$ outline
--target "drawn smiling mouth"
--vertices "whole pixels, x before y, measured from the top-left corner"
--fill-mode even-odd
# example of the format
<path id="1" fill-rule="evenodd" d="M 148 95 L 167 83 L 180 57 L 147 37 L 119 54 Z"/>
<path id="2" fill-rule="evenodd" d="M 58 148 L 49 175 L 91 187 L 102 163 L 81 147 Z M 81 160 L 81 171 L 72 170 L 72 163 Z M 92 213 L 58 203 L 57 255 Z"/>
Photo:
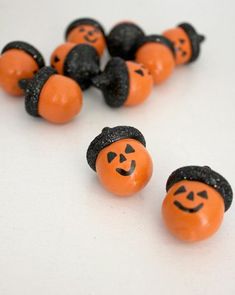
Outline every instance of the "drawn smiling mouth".
<path id="1" fill-rule="evenodd" d="M 174 205 L 179 209 L 186 212 L 191 213 L 195 213 L 199 211 L 203 206 L 205 204 L 201 203 L 197 206 L 193 208 L 189 208 L 184 206 L 179 202 L 178 201 L 174 201 Z"/>
<path id="2" fill-rule="evenodd" d="M 89 36 L 85 35 L 84 38 L 87 42 L 94 43 L 97 41 L 97 38 L 93 39 L 90 39 Z"/>
<path id="3" fill-rule="evenodd" d="M 116 168 L 116 173 L 117 171 L 120 175 L 125 176 L 130 176 L 134 171 L 136 167 L 136 162 L 137 161 L 133 160 L 132 159 L 130 168 L 131 169 L 127 170 L 120 168 Z"/>

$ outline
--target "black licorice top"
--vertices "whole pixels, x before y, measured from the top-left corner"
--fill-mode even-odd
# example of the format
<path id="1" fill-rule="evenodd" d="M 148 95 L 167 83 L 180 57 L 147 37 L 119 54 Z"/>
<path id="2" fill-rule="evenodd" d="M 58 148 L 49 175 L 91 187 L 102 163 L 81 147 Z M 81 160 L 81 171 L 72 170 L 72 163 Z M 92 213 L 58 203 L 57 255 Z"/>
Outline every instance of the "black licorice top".
<path id="1" fill-rule="evenodd" d="M 220 193 L 224 201 L 225 207 L 225 211 L 227 211 L 231 205 L 233 198 L 233 192 L 231 187 L 227 180 L 222 176 L 218 173 L 212 170 L 210 167 L 206 166 L 187 166 L 178 169 L 173 172 L 169 177 L 167 181 L 166 187 L 166 191 L 167 191 L 175 184 L 183 180 L 198 181 L 206 184 L 210 186 Z"/>
<path id="2" fill-rule="evenodd" d="M 161 35 L 147 35 L 149 36 L 145 36 L 139 40 L 137 47 L 137 50 L 145 44 L 150 43 L 159 43 L 164 45 L 169 48 L 174 56 L 175 56 L 175 51 L 173 43 L 168 39 L 165 37 Z"/>
<path id="3" fill-rule="evenodd" d="M 135 54 L 136 50 L 139 40 L 145 36 L 145 34 L 143 30 L 137 25 L 133 23 L 129 22 L 123 22 L 117 25 L 112 29 L 107 37 L 107 45 L 110 55 L 114 57 L 117 56 L 122 58 L 126 60 L 132 60 L 135 58 Z"/>
<path id="4" fill-rule="evenodd" d="M 67 28 L 65 34 L 65 38 L 67 41 L 67 38 L 70 32 L 75 28 L 81 25 L 91 25 L 99 29 L 105 37 L 105 31 L 103 27 L 97 20 L 89 18 L 79 18 L 81 19 L 77 19 L 71 22 Z"/>
<path id="5" fill-rule="evenodd" d="M 25 108 L 28 113 L 33 116 L 36 117 L 40 116 L 38 112 L 38 106 L 40 94 L 42 89 L 44 85 L 47 81 L 52 75 L 57 74 L 56 70 L 51 67 L 43 67 L 43 68 L 39 70 L 36 74 L 33 79 L 25 80 L 21 80 L 19 83 L 21 88 L 24 89 L 25 93 Z"/>
<path id="6" fill-rule="evenodd" d="M 86 89 L 92 84 L 91 79 L 100 73 L 100 59 L 98 53 L 94 47 L 87 44 L 79 44 L 72 48 L 66 57 L 64 63 L 63 71 L 65 75 L 73 79 L 78 83 L 82 90 Z"/>
<path id="7" fill-rule="evenodd" d="M 39 68 L 41 68 L 45 66 L 44 58 L 43 58 L 41 54 L 36 48 L 29 44 L 25 42 L 21 41 L 13 41 L 5 45 L 5 46 L 2 50 L 2 54 L 7 51 L 13 49 L 18 49 L 23 51 L 30 55 L 36 62 Z"/>
<path id="8" fill-rule="evenodd" d="M 190 40 L 192 51 L 192 55 L 188 63 L 190 63 L 194 61 L 199 57 L 200 51 L 200 45 L 205 39 L 206 38 L 202 35 L 199 35 L 191 24 L 187 23 L 182 23 L 177 26 L 181 28 L 186 32 Z"/>
<path id="9" fill-rule="evenodd" d="M 123 139 L 128 139 L 126 138 L 134 139 L 138 141 L 145 146 L 146 146 L 145 138 L 144 137 L 142 133 L 137 129 L 133 127 L 127 126 L 118 126 L 111 128 L 107 127 L 103 128 L 102 132 L 91 142 L 88 148 L 86 156 L 89 165 L 95 172 L 96 170 L 96 162 L 98 155 L 99 154 L 101 150 L 115 142 L 120 140 Z"/>
<path id="10" fill-rule="evenodd" d="M 118 57 L 113 57 L 107 64 L 103 72 L 99 75 L 93 78 L 92 81 L 93 85 L 98 88 L 102 91 L 106 102 L 109 106 L 114 107 L 119 107 L 123 105 L 127 98 L 129 93 L 129 75 L 127 66 L 125 60 Z"/>

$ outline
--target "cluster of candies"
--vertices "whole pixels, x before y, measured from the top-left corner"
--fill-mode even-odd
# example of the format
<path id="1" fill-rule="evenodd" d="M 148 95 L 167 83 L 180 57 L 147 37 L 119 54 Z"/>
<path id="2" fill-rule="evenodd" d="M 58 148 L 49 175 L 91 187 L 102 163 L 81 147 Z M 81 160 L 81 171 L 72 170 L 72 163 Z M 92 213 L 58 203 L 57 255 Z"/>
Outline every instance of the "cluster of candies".
<path id="1" fill-rule="evenodd" d="M 113 27 L 107 37 L 102 26 L 98 21 L 88 18 L 81 18 L 72 22 L 67 28 L 65 34 L 66 42 L 56 48 L 51 56 L 50 67 L 45 66 L 44 60 L 40 52 L 30 44 L 19 41 L 11 42 L 4 47 L 0 59 L 0 86 L 8 93 L 14 95 L 25 95 L 25 101 L 26 111 L 33 116 L 39 116 L 53 123 L 66 123 L 79 113 L 82 107 L 82 92 L 92 85 L 98 88 L 102 91 L 105 101 L 110 107 L 131 106 L 139 104 L 146 100 L 155 84 L 161 83 L 169 77 L 177 64 L 185 64 L 196 60 L 200 51 L 200 44 L 204 37 L 198 34 L 190 24 L 184 23 L 175 28 L 166 31 L 161 35 L 146 35 L 139 26 L 131 22 L 122 22 Z M 111 58 L 106 65 L 103 72 L 100 68 L 100 59 L 107 45 Z"/>
<path id="2" fill-rule="evenodd" d="M 222 223 L 224 212 L 228 210 L 231 205 L 233 197 L 233 192 L 231 186 L 225 178 L 207 166 L 186 166 L 175 170 L 169 177 L 166 184 L 166 189 L 167 193 L 162 204 L 162 214 L 164 222 L 171 233 L 181 240 L 190 242 L 199 241 L 207 238 L 216 232 Z M 89 165 L 97 174 L 99 181 L 107 190 L 116 195 L 121 196 L 130 196 L 140 191 L 147 185 L 150 180 L 152 175 L 153 165 L 151 157 L 146 148 L 146 142 L 142 133 L 134 127 L 126 126 L 119 126 L 112 128 L 105 127 L 102 131 L 90 144 L 87 151 L 87 161 Z"/>
<path id="3" fill-rule="evenodd" d="M 131 106 L 139 104 L 148 98 L 154 84 L 158 84 L 166 80 L 172 73 L 176 65 L 189 63 L 194 61 L 199 57 L 200 45 L 204 37 L 198 34 L 190 24 L 184 23 L 159 35 L 146 35 L 140 27 L 130 22 L 123 22 L 116 25 L 106 37 L 103 27 L 94 19 L 77 19 L 69 25 L 65 34 L 66 42 L 55 49 L 51 56 L 51 67 L 46 67 L 41 53 L 28 43 L 17 41 L 7 44 L 3 49 L 0 58 L 0 86 L 7 92 L 13 95 L 21 95 L 25 92 L 25 101 L 26 111 L 33 116 L 39 116 L 51 122 L 58 123 L 66 123 L 78 114 L 82 106 L 82 92 L 92 85 L 98 88 L 102 91 L 105 101 L 110 107 Z M 186 241 L 195 241 L 204 239 L 212 235 L 219 227 L 222 221 L 224 212 L 228 210 L 232 202 L 233 194 L 231 187 L 224 177 L 206 166 L 186 166 L 178 169 L 171 174 L 166 185 L 167 194 L 162 206 L 163 218 L 168 229 L 177 237 Z M 87 161 L 90 167 L 96 172 L 101 183 L 109 191 L 120 196 L 130 196 L 142 190 L 150 180 L 153 168 L 151 157 L 147 151 L 145 139 L 141 132 L 134 127 L 124 126 L 119 126 L 112 128 L 106 127 L 91 143 L 87 151 Z M 111 57 L 103 71 L 100 70 L 100 59 L 107 45 Z"/>

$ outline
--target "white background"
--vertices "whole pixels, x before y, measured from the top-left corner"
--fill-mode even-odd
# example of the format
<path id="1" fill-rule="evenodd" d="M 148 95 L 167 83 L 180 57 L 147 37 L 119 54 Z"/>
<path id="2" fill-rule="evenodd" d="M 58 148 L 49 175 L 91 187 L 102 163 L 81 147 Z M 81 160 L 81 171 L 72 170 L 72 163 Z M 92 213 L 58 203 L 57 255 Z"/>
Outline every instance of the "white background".
<path id="1" fill-rule="evenodd" d="M 0 295 L 103 295 L 184 294 L 229 295 L 235 294 L 235 223 L 234 204 L 227 213 L 219 232 L 207 241 L 193 244 L 185 244 L 172 237 L 163 226 L 160 212 L 167 178 L 174 169 L 184 165 L 207 165 L 224 175 L 235 188 L 235 134 L 235 79 L 235 35 L 234 0 L 164 1 L 149 0 L 117 1 L 52 1 L 0 0 L 0 47 L 13 40 L 23 40 L 31 43 L 41 50 L 47 61 L 54 48 L 62 42 L 65 28 L 72 19 L 85 16 L 98 18 L 108 31 L 116 22 L 125 19 L 135 20 L 148 33 L 159 33 L 183 21 L 190 21 L 197 30 L 208 37 L 202 48 L 202 55 L 193 65 L 179 67 L 165 84 L 155 88 L 149 100 L 143 105 L 133 108 L 111 109 L 105 105 L 99 90 L 91 89 L 85 93 L 82 113 L 71 123 L 59 127 L 25 114 L 23 98 L 13 98 L 0 91 Z M 154 174 L 150 183 L 141 193 L 130 198 L 122 199 L 107 193 L 99 184 L 95 174 L 87 165 L 85 155 L 88 144 L 106 126 L 113 126 L 123 124 L 131 125 L 140 129 L 146 137 L 147 147 L 154 160 Z"/>

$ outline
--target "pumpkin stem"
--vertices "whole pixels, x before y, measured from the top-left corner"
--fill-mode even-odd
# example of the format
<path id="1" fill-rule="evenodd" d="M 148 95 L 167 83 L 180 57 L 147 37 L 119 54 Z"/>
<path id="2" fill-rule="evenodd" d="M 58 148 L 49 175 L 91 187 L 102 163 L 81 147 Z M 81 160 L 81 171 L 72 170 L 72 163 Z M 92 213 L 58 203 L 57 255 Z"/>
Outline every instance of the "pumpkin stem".
<path id="1" fill-rule="evenodd" d="M 18 83 L 19 87 L 23 90 L 26 91 L 26 89 L 31 79 L 21 79 Z"/>
<path id="2" fill-rule="evenodd" d="M 203 42 L 205 40 L 205 36 L 201 35 L 198 35 L 198 39 L 199 43 Z"/>

